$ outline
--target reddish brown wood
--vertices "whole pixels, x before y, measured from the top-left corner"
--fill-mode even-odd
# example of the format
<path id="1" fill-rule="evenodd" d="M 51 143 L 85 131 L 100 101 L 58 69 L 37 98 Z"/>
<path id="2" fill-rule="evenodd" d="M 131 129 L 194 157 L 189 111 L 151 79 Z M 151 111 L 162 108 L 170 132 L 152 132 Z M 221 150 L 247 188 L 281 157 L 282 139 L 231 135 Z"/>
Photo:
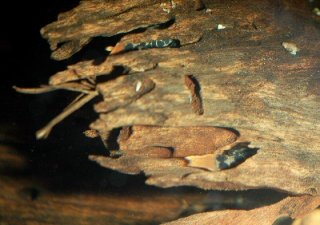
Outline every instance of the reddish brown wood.
<path id="1" fill-rule="evenodd" d="M 186 224 L 199 223 L 199 218 L 209 224 L 214 220 L 235 222 L 238 217 L 240 225 L 254 221 L 258 224 L 269 224 L 283 213 L 298 218 L 298 211 L 305 213 L 302 207 L 309 211 L 319 205 L 320 179 L 320 147 L 319 143 L 320 129 L 320 116 L 319 112 L 320 99 L 319 52 L 320 46 L 319 17 L 315 15 L 307 1 L 270 0 L 248 1 L 204 1 L 203 10 L 196 10 L 198 2 L 181 0 L 156 2 L 147 0 L 95 1 L 82 1 L 78 7 L 59 16 L 58 20 L 42 29 L 42 35 L 49 40 L 53 53 L 52 57 L 59 60 L 67 58 L 79 50 L 93 38 L 99 36 L 111 37 L 119 34 L 124 35 L 115 47 L 158 40 L 179 39 L 181 46 L 177 48 L 160 48 L 137 50 L 112 54 L 99 64 L 89 61 L 79 62 L 52 76 L 49 83 L 55 89 L 71 82 L 87 81 L 104 99 L 94 107 L 100 118 L 91 124 L 91 128 L 97 131 L 104 142 L 108 142 L 110 133 L 122 127 L 130 127 L 134 131 L 119 138 L 121 156 L 117 158 L 102 156 L 90 156 L 90 159 L 105 167 L 131 174 L 144 173 L 148 178 L 145 183 L 162 187 L 189 185 L 206 189 L 239 190 L 262 188 L 271 188 L 302 196 L 289 198 L 268 207 L 246 211 L 225 211 L 203 214 L 178 221 Z M 232 169 L 218 170 L 214 165 L 209 168 L 207 162 L 216 160 L 217 155 L 237 144 L 248 142 L 252 148 L 259 148 L 258 153 Z M 185 82 L 185 75 L 192 76 L 199 84 L 199 94 L 195 90 L 194 82 Z M 289 49 L 282 43 L 290 43 L 300 49 L 295 54 Z M 205 161 L 198 162 L 197 166 L 187 161 L 201 156 Z M 95 80 L 98 76 L 112 77 L 106 82 Z"/>

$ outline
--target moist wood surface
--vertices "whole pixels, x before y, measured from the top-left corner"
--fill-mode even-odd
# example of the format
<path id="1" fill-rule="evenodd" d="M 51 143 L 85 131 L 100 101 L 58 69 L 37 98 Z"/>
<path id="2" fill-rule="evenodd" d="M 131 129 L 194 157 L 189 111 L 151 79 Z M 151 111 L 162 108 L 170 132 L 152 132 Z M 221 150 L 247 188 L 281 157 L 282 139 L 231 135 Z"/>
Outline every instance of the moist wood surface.
<path id="1" fill-rule="evenodd" d="M 144 172 L 149 176 L 147 183 L 164 187 L 190 185 L 208 189 L 243 189 L 265 187 L 280 189 L 291 193 L 317 195 L 320 190 L 320 173 L 317 163 L 320 159 L 319 137 L 320 117 L 318 111 L 320 102 L 319 93 L 319 18 L 314 15 L 306 2 L 281 1 L 276 4 L 272 1 L 263 0 L 256 2 L 206 2 L 207 10 L 197 11 L 191 5 L 179 0 L 167 16 L 176 18 L 169 23 L 163 20 L 161 30 L 158 26 L 161 21 L 150 21 L 149 28 L 135 33 L 124 34 L 117 46 L 129 43 L 139 43 L 157 39 L 172 38 L 181 40 L 181 48 L 158 48 L 125 52 L 111 55 L 104 61 L 97 65 L 90 61 L 79 62 L 52 76 L 50 85 L 60 85 L 67 82 L 95 78 L 99 76 L 108 77 L 121 67 L 124 71 L 106 82 L 97 82 L 96 88 L 105 100 L 95 106 L 95 110 L 100 114 L 99 119 L 91 124 L 91 128 L 98 130 L 103 139 L 107 139 L 110 132 L 114 129 L 130 126 L 145 125 L 147 132 L 141 133 L 137 130 L 129 143 L 136 143 L 135 150 L 141 148 L 141 156 L 136 154 L 132 159 L 129 154 L 117 159 L 94 156 L 90 157 L 107 167 L 130 173 Z M 181 127 L 218 127 L 232 129 L 238 136 L 235 142 L 248 142 L 253 147 L 259 149 L 257 154 L 233 169 L 221 171 L 211 171 L 187 166 L 183 157 L 194 155 L 194 152 L 177 158 L 161 159 L 144 157 L 143 149 L 146 145 L 155 146 L 162 141 L 161 126 L 172 128 Z M 212 152 L 205 151 L 199 144 L 188 146 L 199 152 L 195 155 L 207 155 L 207 161 L 215 161 L 217 146 L 211 146 Z M 182 142 L 191 137 L 180 131 L 165 147 L 176 149 L 175 140 Z M 284 41 L 293 43 L 301 50 L 294 56 L 281 46 Z M 159 8 L 163 11 L 163 4 L 149 5 L 146 0 L 145 12 L 154 15 Z M 59 32 L 58 25 L 54 23 L 44 28 L 50 41 L 54 32 Z M 145 82 L 153 83 L 149 92 L 137 93 L 137 85 Z M 186 77 L 192 77 L 193 88 L 185 81 Z M 132 10 L 121 13 L 121 17 L 131 16 Z M 63 23 L 66 28 L 70 23 L 61 19 L 56 23 Z M 218 24 L 223 24 L 226 28 L 222 30 L 217 30 Z M 145 27 L 145 21 L 141 20 L 141 27 Z M 152 128 L 147 126 L 158 126 L 159 130 Z M 147 143 L 151 138 L 155 143 Z M 287 175 L 282 178 L 278 173 Z M 195 93 L 197 84 L 199 93 Z M 137 27 L 140 20 L 136 20 Z M 192 138 L 197 139 L 197 134 Z"/>
<path id="2" fill-rule="evenodd" d="M 166 1 L 117 1 L 82 1 L 78 7 L 61 15 L 57 21 L 42 28 L 42 34 L 50 43 L 53 53 L 52 57 L 59 60 L 70 57 L 98 36 L 120 38 L 115 48 L 120 49 L 127 45 L 160 40 L 175 39 L 180 40 L 180 48 L 158 48 L 138 50 L 111 54 L 98 64 L 95 60 L 79 62 L 53 75 L 48 83 L 54 88 L 72 82 L 89 81 L 104 99 L 94 107 L 100 118 L 91 123 L 91 128 L 98 131 L 106 146 L 111 134 L 121 128 L 130 128 L 132 133 L 119 139 L 118 157 L 91 155 L 90 159 L 105 167 L 129 174 L 144 173 L 148 178 L 145 183 L 162 187 L 189 185 L 205 189 L 238 190 L 269 188 L 293 194 L 318 196 L 320 191 L 320 145 L 319 141 L 320 129 L 320 89 L 319 58 L 320 40 L 319 17 L 312 12 L 312 8 L 307 1 L 279 1 L 263 0 L 251 2 L 245 1 L 204 1 L 204 10 L 195 10 L 196 1 L 175 1 L 174 5 Z M 258 148 L 258 153 L 234 168 L 225 170 L 206 168 L 219 154 L 239 143 L 250 143 L 250 148 Z M 299 50 L 294 54 L 283 47 L 283 42 L 293 43 Z M 194 166 L 187 161 L 196 156 L 203 157 L 202 165 Z M 309 200 L 302 198 L 296 204 L 307 204 Z M 200 130 L 190 136 L 190 127 Z M 283 203 L 280 202 L 264 215 L 269 213 Z M 318 197 L 311 198 L 315 203 L 311 208 L 316 206 Z M 207 136 L 203 134 L 207 129 L 212 129 Z M 218 29 L 220 23 L 226 29 Z M 163 135 L 171 133 L 171 138 Z"/>

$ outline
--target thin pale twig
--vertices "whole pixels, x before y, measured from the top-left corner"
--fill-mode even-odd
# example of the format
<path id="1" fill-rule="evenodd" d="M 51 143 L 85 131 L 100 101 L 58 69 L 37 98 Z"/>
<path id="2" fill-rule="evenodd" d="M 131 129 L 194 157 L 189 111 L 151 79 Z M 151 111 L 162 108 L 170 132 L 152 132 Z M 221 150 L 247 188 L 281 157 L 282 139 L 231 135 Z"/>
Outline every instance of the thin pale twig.
<path id="1" fill-rule="evenodd" d="M 61 84 L 63 85 L 47 86 L 43 86 L 35 88 L 23 88 L 15 86 L 12 87 L 18 92 L 28 94 L 40 94 L 54 91 L 59 90 L 67 90 L 71 91 L 80 92 L 88 94 L 92 92 L 92 91 L 86 89 L 80 88 L 73 86 L 70 84 Z M 84 86 L 83 84 L 82 86 Z"/>
<path id="2" fill-rule="evenodd" d="M 51 131 L 53 127 L 59 123 L 68 116 L 80 108 L 99 94 L 97 93 L 99 92 L 93 91 L 80 99 L 78 99 L 79 97 L 79 95 L 76 99 L 76 101 L 74 101 L 69 105 L 64 109 L 66 110 L 63 111 L 57 116 L 53 119 L 44 127 L 36 132 L 36 135 L 37 139 L 43 139 L 47 138 Z"/>
<path id="3" fill-rule="evenodd" d="M 69 105 L 65 107 L 63 111 L 65 111 L 72 107 L 72 106 L 82 98 L 86 95 L 83 93 L 81 94 L 80 94 L 70 103 L 69 104 Z"/>
<path id="4" fill-rule="evenodd" d="M 56 90 L 57 90 L 57 88 L 53 86 L 46 86 L 34 88 L 23 88 L 15 86 L 12 87 L 18 92 L 28 94 L 39 94 L 49 92 Z"/>

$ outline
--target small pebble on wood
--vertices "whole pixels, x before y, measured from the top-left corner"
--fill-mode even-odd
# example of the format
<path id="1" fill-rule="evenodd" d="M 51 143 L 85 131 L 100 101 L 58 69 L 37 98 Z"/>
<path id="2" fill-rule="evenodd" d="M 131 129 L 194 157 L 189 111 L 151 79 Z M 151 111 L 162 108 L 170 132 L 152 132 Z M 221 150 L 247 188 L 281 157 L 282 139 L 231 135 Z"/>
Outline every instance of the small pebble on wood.
<path id="1" fill-rule="evenodd" d="M 296 53 L 300 51 L 300 50 L 296 45 L 296 44 L 289 42 L 283 42 L 282 45 L 290 54 L 294 55 L 298 54 Z"/>
<path id="2" fill-rule="evenodd" d="M 218 24 L 217 29 L 218 30 L 222 30 L 226 28 L 226 26 L 222 24 Z"/>

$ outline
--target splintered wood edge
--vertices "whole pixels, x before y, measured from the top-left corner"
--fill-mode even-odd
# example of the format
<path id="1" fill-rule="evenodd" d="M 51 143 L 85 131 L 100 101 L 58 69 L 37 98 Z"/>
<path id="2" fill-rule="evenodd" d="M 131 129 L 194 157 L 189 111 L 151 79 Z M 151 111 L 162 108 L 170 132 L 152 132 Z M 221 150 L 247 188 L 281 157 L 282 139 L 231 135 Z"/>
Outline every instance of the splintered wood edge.
<path id="1" fill-rule="evenodd" d="M 315 197 L 304 195 L 305 196 L 288 197 L 281 201 L 272 205 L 254 209 L 248 210 L 230 210 L 216 211 L 196 214 L 164 224 L 165 225 L 188 225 L 197 224 L 210 225 L 214 222 L 215 224 L 224 225 L 246 225 L 250 224 L 261 225 L 268 225 L 272 224 L 279 218 L 286 215 L 292 218 L 300 218 L 310 212 L 314 209 L 319 206 L 320 202 L 320 197 Z"/>

